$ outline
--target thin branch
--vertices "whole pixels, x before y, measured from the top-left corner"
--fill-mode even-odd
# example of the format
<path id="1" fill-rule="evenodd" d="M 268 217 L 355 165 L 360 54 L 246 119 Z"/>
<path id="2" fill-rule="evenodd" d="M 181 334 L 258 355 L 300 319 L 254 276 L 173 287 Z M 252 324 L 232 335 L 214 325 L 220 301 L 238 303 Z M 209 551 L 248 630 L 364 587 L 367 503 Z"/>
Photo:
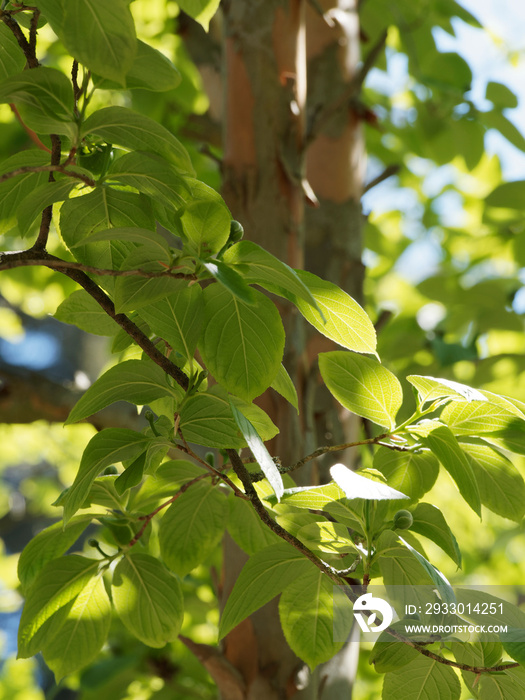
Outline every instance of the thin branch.
<path id="1" fill-rule="evenodd" d="M 130 548 L 135 545 L 142 536 L 150 522 L 156 514 L 171 504 L 176 500 L 187 490 L 194 484 L 202 480 L 211 476 L 209 473 L 205 473 L 198 476 L 182 485 L 179 491 L 172 497 L 160 505 L 147 515 L 139 516 L 138 519 L 144 521 L 143 525 L 128 544 Z"/>
<path id="2" fill-rule="evenodd" d="M 47 244 L 52 218 L 53 204 L 49 204 L 42 212 L 41 221 L 39 232 L 33 248 L 36 250 L 44 250 Z M 61 141 L 59 136 L 55 134 L 50 135 L 52 146 L 51 161 L 51 165 L 55 166 L 59 165 L 61 156 Z M 52 170 L 49 174 L 48 182 L 54 182 L 55 180 Z"/>
<path id="3" fill-rule="evenodd" d="M 457 668 L 461 670 L 471 672 L 475 674 L 488 673 L 493 673 L 505 671 L 509 669 L 519 667 L 520 663 L 512 662 L 491 667 L 480 667 L 472 666 L 447 659 L 425 648 L 420 644 L 406 637 L 390 627 L 385 630 L 391 635 L 400 641 L 410 646 L 423 655 L 439 663 Z"/>
<path id="4" fill-rule="evenodd" d="M 363 194 L 364 194 L 379 184 L 392 176 L 396 175 L 400 171 L 400 166 L 396 164 L 393 164 L 386 167 L 385 170 L 363 187 Z"/>
<path id="5" fill-rule="evenodd" d="M 10 12 L 6 11 L 2 11 L 0 17 L 5 24 L 7 25 L 14 35 L 26 58 L 29 68 L 35 68 L 40 65 L 32 48 L 29 42 L 22 31 L 19 25 L 12 17 Z"/>
<path id="6" fill-rule="evenodd" d="M 56 263 L 64 263 L 60 259 L 44 251 L 36 253 L 32 249 L 20 252 L 12 253 L 0 253 L 0 269 L 9 269 L 17 261 L 40 259 L 43 266 L 60 271 L 81 286 L 99 305 L 136 343 L 145 353 L 149 357 L 180 385 L 184 390 L 188 390 L 189 380 L 186 374 L 175 364 L 158 350 L 154 343 L 124 314 L 116 313 L 114 304 L 104 291 L 84 272 L 73 267 L 65 267 L 57 268 Z M 9 263 L 8 267 L 2 265 L 7 259 Z"/>
<path id="7" fill-rule="evenodd" d="M 252 483 L 250 475 L 236 450 L 232 449 L 226 450 L 233 468 L 238 477 L 243 485 L 245 493 L 261 520 L 276 534 L 299 551 L 325 574 L 335 583 L 344 586 L 346 582 L 336 569 L 330 566 L 320 559 L 312 552 L 299 540 L 283 528 L 271 518 L 263 503 L 261 501 Z"/>
<path id="8" fill-rule="evenodd" d="M 64 260 L 56 258 L 54 262 L 50 262 L 47 258 L 22 259 L 18 258 L 19 253 L 4 253 L 0 259 L 0 271 L 20 267 L 37 266 L 42 265 L 54 270 L 59 271 L 66 269 L 73 270 L 78 270 L 89 274 L 93 274 L 98 276 L 129 277 L 138 276 L 151 279 L 158 278 L 186 279 L 192 281 L 197 279 L 196 275 L 192 274 L 175 273 L 170 269 L 159 271 L 148 271 L 140 269 L 128 270 L 120 270 L 104 269 Z"/>
<path id="9" fill-rule="evenodd" d="M 64 165 L 54 165 L 30 166 L 23 166 L 0 176 L 0 183 L 24 173 L 53 172 L 59 172 L 67 176 L 80 180 L 90 187 L 96 187 L 96 182 L 87 176 L 81 173 L 79 173 L 66 169 Z"/>
<path id="10" fill-rule="evenodd" d="M 183 447 L 178 444 L 178 448 L 185 452 L 199 463 L 217 478 L 223 481 L 231 487 L 236 496 L 248 501 L 248 496 L 232 482 L 228 476 L 215 468 L 207 462 L 199 457 L 189 446 L 179 427 L 178 431 L 183 443 Z"/>
<path id="11" fill-rule="evenodd" d="M 378 436 L 359 441 L 335 445 L 320 447 L 294 464 L 283 469 L 284 472 L 290 472 L 301 467 L 308 462 L 327 453 L 336 452 L 350 448 L 370 444 L 375 444 L 384 439 L 389 437 L 390 433 L 385 433 Z"/>
<path id="12" fill-rule="evenodd" d="M 36 50 L 37 32 L 38 22 L 40 15 L 40 10 L 37 8 L 33 8 L 33 12 L 30 23 L 29 38 L 29 45 L 32 55 L 36 56 Z"/>
<path id="13" fill-rule="evenodd" d="M 40 139 L 36 133 L 26 125 L 14 103 L 10 103 L 9 105 L 18 122 L 19 122 L 35 145 L 41 150 L 43 150 L 51 154 L 51 149 L 46 146 Z"/>

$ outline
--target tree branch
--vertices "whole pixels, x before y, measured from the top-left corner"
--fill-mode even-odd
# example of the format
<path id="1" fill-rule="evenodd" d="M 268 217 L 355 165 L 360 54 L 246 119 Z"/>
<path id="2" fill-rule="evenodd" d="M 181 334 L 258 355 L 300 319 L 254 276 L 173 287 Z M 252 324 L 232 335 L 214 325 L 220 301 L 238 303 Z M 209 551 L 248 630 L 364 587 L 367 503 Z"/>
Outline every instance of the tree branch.
<path id="1" fill-rule="evenodd" d="M 176 365 L 158 350 L 153 342 L 124 314 L 115 312 L 114 304 L 106 294 L 86 273 L 71 266 L 62 267 L 63 261 L 44 251 L 35 253 L 32 249 L 14 253 L 0 253 L 0 270 L 16 266 L 11 264 L 6 267 L 4 261 L 9 260 L 10 262 L 39 259 L 41 265 L 61 272 L 80 285 L 100 306 L 138 345 L 148 356 L 181 386 L 184 390 L 188 390 L 189 382 L 187 375 Z M 58 262 L 61 267 L 56 267 Z"/>
<path id="2" fill-rule="evenodd" d="M 59 172 L 70 177 L 81 180 L 87 185 L 91 187 L 95 187 L 96 183 L 94 180 L 83 174 L 69 170 L 63 165 L 51 164 L 53 165 L 31 166 L 23 166 L 0 176 L 0 183 L 24 173 L 53 172 Z"/>
<path id="3" fill-rule="evenodd" d="M 196 275 L 192 274 L 176 273 L 171 268 L 161 271 L 148 271 L 140 269 L 130 270 L 116 270 L 99 268 L 56 258 L 51 262 L 45 257 L 39 257 L 23 259 L 18 258 L 19 253 L 0 253 L 0 271 L 10 269 L 14 269 L 19 267 L 38 266 L 45 266 L 56 271 L 71 270 L 76 270 L 100 276 L 125 277 L 130 277 L 137 276 L 152 279 L 161 278 L 184 279 L 192 281 L 197 279 Z M 38 249 L 34 248 L 35 253 L 39 253 Z"/>
<path id="4" fill-rule="evenodd" d="M 12 17 L 10 11 L 0 11 L 0 17 L 5 24 L 7 25 L 14 35 L 26 58 L 29 68 L 35 68 L 40 65 L 38 60 L 37 60 L 35 52 L 30 43 L 25 36 L 17 22 Z"/>
<path id="5" fill-rule="evenodd" d="M 393 164 L 386 167 L 385 170 L 363 187 L 363 194 L 364 194 L 385 180 L 392 176 L 397 174 L 400 170 L 400 166 L 396 164 Z"/>
<path id="6" fill-rule="evenodd" d="M 39 232 L 33 248 L 36 250 L 44 250 L 47 244 L 52 218 L 53 204 L 49 204 L 42 212 L 41 221 Z M 61 152 L 61 140 L 59 136 L 55 134 L 50 135 L 52 145 L 51 160 L 51 166 L 57 166 L 60 164 Z M 54 182 L 55 180 L 52 170 L 49 173 L 48 182 Z M 35 13 L 33 17 L 38 16 L 39 13 Z"/>

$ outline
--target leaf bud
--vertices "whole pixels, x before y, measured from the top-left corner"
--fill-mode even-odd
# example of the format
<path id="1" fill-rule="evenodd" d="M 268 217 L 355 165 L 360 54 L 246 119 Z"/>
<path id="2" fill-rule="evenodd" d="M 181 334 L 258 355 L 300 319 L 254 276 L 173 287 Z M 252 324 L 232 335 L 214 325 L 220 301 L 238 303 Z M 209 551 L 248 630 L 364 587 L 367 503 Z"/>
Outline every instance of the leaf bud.
<path id="1" fill-rule="evenodd" d="M 412 526 L 413 522 L 413 517 L 410 511 L 403 509 L 396 512 L 393 519 L 393 525 L 394 529 L 402 529 L 400 530 L 408 529 Z"/>

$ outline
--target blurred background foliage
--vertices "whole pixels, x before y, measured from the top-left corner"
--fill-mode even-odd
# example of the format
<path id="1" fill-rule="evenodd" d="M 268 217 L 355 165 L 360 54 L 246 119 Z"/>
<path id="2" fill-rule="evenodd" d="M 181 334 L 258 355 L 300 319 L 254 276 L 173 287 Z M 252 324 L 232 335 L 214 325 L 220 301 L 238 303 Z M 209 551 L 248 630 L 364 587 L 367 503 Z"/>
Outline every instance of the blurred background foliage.
<path id="1" fill-rule="evenodd" d="M 361 4 L 363 52 L 371 38 L 388 26 L 386 50 L 369 76 L 362 96 L 367 109 L 366 139 L 369 182 L 393 165 L 397 173 L 368 190 L 362 201 L 366 222 L 363 260 L 366 265 L 366 309 L 379 328 L 379 356 L 400 378 L 410 373 L 445 377 L 525 400 L 524 314 L 525 310 L 525 181 L 505 186 L 499 154 L 486 148 L 494 129 L 510 144 L 504 156 L 524 165 L 525 139 L 512 120 L 519 98 L 504 84 L 474 75 L 478 88 L 473 90 L 473 66 L 460 54 L 458 36 L 469 26 L 469 36 L 486 37 L 488 32 L 462 5 L 450 0 L 400 1 L 366 0 Z M 15 661 L 15 633 L 21 605 L 16 576 L 17 555 L 28 540 L 58 517 L 52 503 L 73 479 L 83 447 L 95 430 L 91 425 L 68 426 L 42 421 L 13 424 L 0 386 L 0 641 L 0 700 L 23 700 L 80 697 L 85 700 L 214 698 L 214 685 L 193 655 L 179 641 L 164 650 L 145 649 L 115 621 L 111 646 L 95 664 L 58 688 L 40 660 Z M 96 93 L 92 107 L 122 103 L 161 122 L 181 139 L 190 152 L 199 178 L 220 189 L 220 111 L 202 60 L 201 72 L 189 56 L 206 54 L 206 66 L 220 66 L 221 16 L 213 21 L 207 38 L 170 0 L 135 0 L 131 5 L 139 36 L 172 58 L 183 78 L 178 88 L 168 92 L 103 90 Z M 64 277 L 45 269 L 21 268 L 0 275 L 0 376 L 37 383 L 43 379 L 80 392 L 111 362 L 107 339 L 88 337 L 50 318 L 73 284 Z M 462 572 L 452 570 L 450 561 L 429 543 L 429 556 L 452 582 L 514 585 L 525 580 L 525 543 L 523 528 L 484 510 L 482 540 L 477 519 L 463 509 L 446 508 L 451 530 L 460 533 L 464 563 Z M 214 572 L 221 569 L 219 551 L 210 569 L 199 568 L 186 581 L 189 609 L 182 632 L 196 642 L 215 643 L 218 618 L 214 589 Z M 32 144 L 7 105 L 0 105 L 0 160 Z M 48 25 L 39 29 L 39 51 L 44 63 L 70 72 L 70 61 Z M 381 680 L 362 654 L 355 693 L 356 700 L 378 698 Z M 440 507 L 454 501 L 453 482 L 439 480 L 427 499 Z M 502 58 L 524 68 L 523 53 L 509 46 L 492 32 L 490 38 Z M 2 249 L 18 249 L 24 246 L 16 229 L 3 231 Z M 525 474 L 523 457 L 517 467 Z"/>

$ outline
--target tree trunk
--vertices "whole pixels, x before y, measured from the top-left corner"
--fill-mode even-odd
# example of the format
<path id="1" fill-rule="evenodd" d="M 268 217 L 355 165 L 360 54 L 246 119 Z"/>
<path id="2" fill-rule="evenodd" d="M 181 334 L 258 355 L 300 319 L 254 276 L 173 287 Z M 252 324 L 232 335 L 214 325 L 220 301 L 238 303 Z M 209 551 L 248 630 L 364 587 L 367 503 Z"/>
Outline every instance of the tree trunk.
<path id="1" fill-rule="evenodd" d="M 325 3 L 324 11 L 332 9 L 333 18 L 324 18 L 302 0 L 229 0 L 223 2 L 225 39 L 224 44 L 225 73 L 223 194 L 235 218 L 243 224 L 250 238 L 293 267 L 306 267 L 310 270 L 345 287 L 354 296 L 361 297 L 360 197 L 362 173 L 362 148 L 358 119 L 344 106 L 336 111 L 316 135 L 307 133 L 307 69 L 309 73 L 308 108 L 313 130 L 323 123 L 324 108 L 339 97 L 355 70 L 359 54 L 357 10 L 347 2 Z M 288 647 L 280 628 L 276 600 L 237 627 L 224 641 L 224 656 L 241 674 L 245 683 L 244 697 L 248 700 L 293 698 L 350 698 L 355 666 L 354 644 L 313 675 Z M 301 317 L 293 307 L 278 301 L 287 335 L 285 363 L 296 384 L 302 408 L 299 420 L 286 403 L 269 390 L 258 402 L 282 430 L 269 449 L 287 465 L 317 446 L 320 414 L 331 408 L 325 397 L 321 412 L 315 399 L 315 416 L 308 412 L 309 392 L 317 383 L 317 369 L 310 366 L 317 341 L 307 339 Z M 225 541 L 221 608 L 247 558 L 228 537 Z M 223 700 L 236 697 L 221 688 Z M 299 478 L 311 483 L 311 475 L 298 474 Z"/>

